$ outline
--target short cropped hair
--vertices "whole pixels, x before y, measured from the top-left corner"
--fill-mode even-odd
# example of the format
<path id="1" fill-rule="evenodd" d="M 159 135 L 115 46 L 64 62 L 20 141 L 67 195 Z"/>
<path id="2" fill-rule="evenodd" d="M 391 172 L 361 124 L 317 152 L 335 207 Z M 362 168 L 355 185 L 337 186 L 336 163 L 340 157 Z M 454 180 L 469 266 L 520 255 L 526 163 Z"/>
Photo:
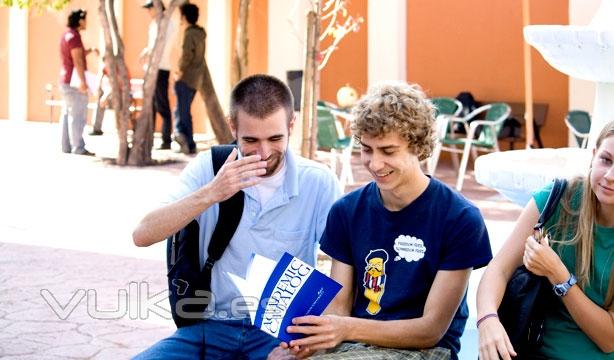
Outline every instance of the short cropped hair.
<path id="1" fill-rule="evenodd" d="M 288 124 L 293 117 L 293 96 L 288 86 L 283 82 L 277 78 L 269 75 L 257 74 L 243 79 L 233 89 L 230 96 L 230 119 L 236 129 L 238 122 L 237 116 L 240 109 L 251 116 L 259 118 L 265 118 L 281 108 L 286 110 Z"/>
<path id="2" fill-rule="evenodd" d="M 195 5 L 190 3 L 186 3 L 180 6 L 180 11 L 181 15 L 185 17 L 186 21 L 190 24 L 195 25 L 199 17 L 199 8 Z"/>
<path id="3" fill-rule="evenodd" d="M 79 23 L 81 19 L 86 19 L 87 13 L 87 11 L 82 9 L 78 9 L 71 11 L 68 17 L 67 22 L 67 26 L 72 29 L 75 29 L 79 27 Z"/>
<path id="4" fill-rule="evenodd" d="M 432 153 L 435 142 L 434 119 L 434 108 L 431 102 L 417 84 L 397 83 L 388 83 L 374 86 L 370 88 L 367 95 L 360 99 L 352 111 L 355 120 L 351 128 L 357 141 L 365 134 L 373 137 L 382 136 L 392 132 L 396 132 L 407 141 L 409 150 L 421 160 L 428 158 Z"/>

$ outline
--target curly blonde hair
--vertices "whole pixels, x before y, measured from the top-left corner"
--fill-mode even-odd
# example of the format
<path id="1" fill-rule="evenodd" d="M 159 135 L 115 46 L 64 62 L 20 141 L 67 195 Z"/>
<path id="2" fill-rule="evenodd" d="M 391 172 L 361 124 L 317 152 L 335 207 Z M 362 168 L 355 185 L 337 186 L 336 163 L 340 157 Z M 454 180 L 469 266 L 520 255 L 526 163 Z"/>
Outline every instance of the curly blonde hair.
<path id="1" fill-rule="evenodd" d="M 396 83 L 386 83 L 370 87 L 368 92 L 355 106 L 352 110 L 354 118 L 352 129 L 355 138 L 359 141 L 362 136 L 366 134 L 370 136 L 382 136 L 391 132 L 397 132 L 403 138 L 407 140 L 409 149 L 421 161 L 431 156 L 435 142 L 434 119 L 434 108 L 418 84 Z"/>

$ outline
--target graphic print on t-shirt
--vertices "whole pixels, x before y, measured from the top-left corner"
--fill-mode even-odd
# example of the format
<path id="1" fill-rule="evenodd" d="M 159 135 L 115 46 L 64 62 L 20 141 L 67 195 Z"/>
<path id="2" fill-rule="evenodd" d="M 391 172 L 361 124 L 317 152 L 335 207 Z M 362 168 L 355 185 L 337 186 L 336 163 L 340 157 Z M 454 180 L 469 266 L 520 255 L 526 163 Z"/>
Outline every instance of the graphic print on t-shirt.
<path id="1" fill-rule="evenodd" d="M 421 260 L 425 256 L 426 250 L 423 240 L 417 238 L 413 236 L 401 235 L 395 239 L 394 249 L 398 254 L 394 259 L 395 262 L 404 259 L 408 262 L 417 261 Z"/>
<path id="2" fill-rule="evenodd" d="M 364 295 L 369 301 L 366 311 L 371 315 L 375 315 L 379 313 L 381 309 L 380 305 L 380 301 L 384 293 L 386 280 L 385 265 L 388 260 L 388 253 L 383 249 L 378 249 L 374 250 L 371 250 L 365 258 L 366 265 L 363 280 L 363 285 L 365 289 Z"/>

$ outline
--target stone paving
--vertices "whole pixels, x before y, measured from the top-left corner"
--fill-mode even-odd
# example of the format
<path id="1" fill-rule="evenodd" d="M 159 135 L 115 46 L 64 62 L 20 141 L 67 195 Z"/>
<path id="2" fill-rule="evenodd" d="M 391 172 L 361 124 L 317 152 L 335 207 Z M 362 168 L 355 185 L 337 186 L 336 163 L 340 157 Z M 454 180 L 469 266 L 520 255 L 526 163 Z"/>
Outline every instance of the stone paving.
<path id="1" fill-rule="evenodd" d="M 112 132 L 100 137 L 86 138 L 87 146 L 99 156 L 93 158 L 59 153 L 58 129 L 56 124 L 0 121 L 0 162 L 2 169 L 0 176 L 0 359 L 123 359 L 131 357 L 174 331 L 166 300 L 159 293 L 166 291 L 166 284 L 163 242 L 147 248 L 137 248 L 132 244 L 131 233 L 138 220 L 159 202 L 190 158 L 170 151 L 155 152 L 153 157 L 168 164 L 143 168 L 117 167 L 100 158 L 115 156 L 117 140 Z M 478 185 L 468 176 L 463 193 L 480 207 L 486 219 L 493 243 L 493 250 L 497 250 L 519 212 L 518 207 L 504 200 L 493 191 Z M 353 165 L 359 186 L 369 178 L 361 168 L 358 156 L 354 156 Z M 454 171 L 444 166 L 437 176 L 450 184 L 454 182 Z M 476 271 L 472 276 L 469 293 L 474 294 L 481 271 Z M 474 309 L 474 298 L 469 296 L 470 309 Z"/>
<path id="2" fill-rule="evenodd" d="M 172 322 L 146 310 L 146 300 L 137 301 L 140 294 L 143 300 L 167 289 L 164 281 L 165 265 L 160 261 L 148 260 L 45 247 L 0 243 L 0 301 L 0 356 L 4 359 L 64 359 L 69 358 L 92 359 L 116 359 L 129 358 L 154 342 L 172 333 Z M 149 304 L 153 311 L 168 316 L 164 311 Z M 135 291 L 137 284 L 146 291 Z"/>

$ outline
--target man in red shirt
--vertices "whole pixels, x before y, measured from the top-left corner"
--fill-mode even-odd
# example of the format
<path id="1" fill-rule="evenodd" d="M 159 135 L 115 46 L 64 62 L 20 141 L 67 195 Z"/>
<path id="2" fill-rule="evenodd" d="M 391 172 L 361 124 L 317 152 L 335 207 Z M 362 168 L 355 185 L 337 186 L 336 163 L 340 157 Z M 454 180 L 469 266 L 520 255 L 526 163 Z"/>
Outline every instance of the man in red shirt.
<path id="1" fill-rule="evenodd" d="M 85 144 L 83 138 L 83 132 L 86 122 L 88 97 L 87 93 L 88 89 L 85 76 L 86 66 L 86 55 L 95 50 L 89 49 L 85 51 L 79 31 L 86 29 L 86 10 L 79 9 L 73 11 L 69 14 L 67 24 L 68 28 L 62 36 L 60 43 L 60 53 L 62 65 L 59 82 L 60 87 L 65 102 L 61 116 L 62 144 L 62 152 L 92 156 L 94 154 L 85 149 Z"/>

